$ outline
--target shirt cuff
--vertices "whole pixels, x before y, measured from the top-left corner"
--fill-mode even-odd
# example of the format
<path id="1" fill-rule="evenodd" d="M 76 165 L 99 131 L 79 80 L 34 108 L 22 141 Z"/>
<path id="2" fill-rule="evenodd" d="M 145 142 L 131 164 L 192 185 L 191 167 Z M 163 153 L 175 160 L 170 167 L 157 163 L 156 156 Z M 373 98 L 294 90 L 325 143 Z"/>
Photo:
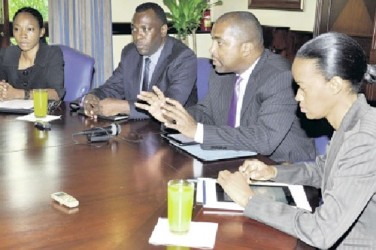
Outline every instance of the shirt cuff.
<path id="1" fill-rule="evenodd" d="M 203 141 L 203 124 L 201 123 L 197 123 L 197 127 L 196 132 L 194 138 L 194 139 L 197 143 L 201 143 L 202 145 Z"/>

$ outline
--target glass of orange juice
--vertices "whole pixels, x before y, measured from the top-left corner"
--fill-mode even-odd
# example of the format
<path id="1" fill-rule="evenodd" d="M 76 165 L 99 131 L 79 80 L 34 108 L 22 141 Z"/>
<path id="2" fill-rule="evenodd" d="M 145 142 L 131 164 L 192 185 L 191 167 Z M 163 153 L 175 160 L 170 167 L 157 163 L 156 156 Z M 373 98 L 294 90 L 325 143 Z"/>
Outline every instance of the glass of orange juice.
<path id="1" fill-rule="evenodd" d="M 34 89 L 33 92 L 34 109 L 34 113 L 35 117 L 39 118 L 43 118 L 47 116 L 48 104 L 48 94 L 47 89 Z"/>
<path id="2" fill-rule="evenodd" d="M 170 180 L 168 183 L 168 214 L 169 228 L 171 232 L 178 234 L 184 234 L 189 231 L 192 214 L 194 193 L 194 184 L 185 180 Z"/>

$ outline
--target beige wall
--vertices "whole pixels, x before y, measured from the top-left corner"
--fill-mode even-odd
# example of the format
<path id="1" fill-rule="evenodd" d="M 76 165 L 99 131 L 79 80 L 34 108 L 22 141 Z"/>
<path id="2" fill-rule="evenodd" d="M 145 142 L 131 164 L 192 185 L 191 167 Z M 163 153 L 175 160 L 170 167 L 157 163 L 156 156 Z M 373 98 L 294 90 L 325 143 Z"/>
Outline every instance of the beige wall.
<path id="1" fill-rule="evenodd" d="M 262 25 L 277 26 L 289 27 L 293 30 L 306 31 L 313 31 L 316 7 L 316 0 L 302 0 L 304 4 L 303 11 L 289 11 L 248 9 L 248 0 L 223 0 L 223 5 L 214 7 L 212 10 L 212 18 L 214 22 L 222 13 L 239 10 L 250 11 L 255 14 L 260 21 Z M 113 22 L 130 22 L 132 18 L 134 11 L 137 6 L 146 0 L 112 0 L 112 16 Z M 113 36 L 114 56 L 113 54 L 115 68 L 118 65 L 122 48 L 132 40 L 130 35 L 119 35 Z M 211 39 L 209 34 L 199 34 L 197 41 L 197 55 L 200 57 L 210 57 L 209 50 L 211 43 Z M 163 4 L 163 0 L 155 0 L 154 2 L 159 4 L 167 11 L 168 11 Z"/>

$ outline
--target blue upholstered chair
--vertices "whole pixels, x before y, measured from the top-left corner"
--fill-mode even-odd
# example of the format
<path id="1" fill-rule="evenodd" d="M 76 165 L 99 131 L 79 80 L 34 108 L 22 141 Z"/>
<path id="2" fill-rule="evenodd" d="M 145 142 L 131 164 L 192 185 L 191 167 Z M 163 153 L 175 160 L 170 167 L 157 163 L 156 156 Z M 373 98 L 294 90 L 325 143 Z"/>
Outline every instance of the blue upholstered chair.
<path id="1" fill-rule="evenodd" d="M 197 83 L 196 81 L 198 99 L 199 101 L 203 99 L 205 97 L 208 90 L 208 85 L 211 72 L 212 68 L 213 68 L 210 59 L 208 58 L 199 57 L 198 59 L 197 57 Z"/>
<path id="2" fill-rule="evenodd" d="M 315 137 L 314 139 L 317 155 L 324 155 L 326 152 L 326 147 L 329 141 L 329 137 L 326 135 L 321 135 L 323 136 Z"/>
<path id="3" fill-rule="evenodd" d="M 91 87 L 93 77 L 94 69 L 94 64 L 95 62 L 93 58 L 79 51 L 63 45 L 60 45 L 64 58 L 64 83 L 66 90 L 65 101 L 72 101 L 88 93 Z"/>

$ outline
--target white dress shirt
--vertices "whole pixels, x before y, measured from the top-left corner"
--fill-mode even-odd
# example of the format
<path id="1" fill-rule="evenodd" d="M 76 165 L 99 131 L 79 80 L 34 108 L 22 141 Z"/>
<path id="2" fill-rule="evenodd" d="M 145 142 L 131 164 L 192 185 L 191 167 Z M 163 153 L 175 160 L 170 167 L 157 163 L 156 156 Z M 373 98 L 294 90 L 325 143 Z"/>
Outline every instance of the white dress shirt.
<path id="1" fill-rule="evenodd" d="M 235 123 L 235 127 L 238 127 L 240 124 L 241 113 L 243 101 L 244 96 L 246 88 L 248 84 L 249 78 L 259 59 L 259 57 L 248 69 L 238 76 L 242 77 L 241 78 L 239 92 L 239 94 L 237 102 L 236 119 Z M 199 143 L 203 143 L 204 132 L 203 125 L 202 123 L 197 123 L 197 129 L 194 138 L 195 141 Z"/>
<path id="2" fill-rule="evenodd" d="M 143 59 L 142 72 L 144 72 L 145 62 L 145 58 L 149 58 L 150 59 L 149 70 L 149 74 L 148 85 L 150 85 L 150 81 L 154 72 L 156 66 L 158 62 L 159 58 L 161 54 L 161 52 L 164 46 L 164 43 L 156 52 L 149 56 L 143 56 Z M 140 85 L 140 92 L 142 88 L 143 78 L 143 73 L 141 74 Z"/>

